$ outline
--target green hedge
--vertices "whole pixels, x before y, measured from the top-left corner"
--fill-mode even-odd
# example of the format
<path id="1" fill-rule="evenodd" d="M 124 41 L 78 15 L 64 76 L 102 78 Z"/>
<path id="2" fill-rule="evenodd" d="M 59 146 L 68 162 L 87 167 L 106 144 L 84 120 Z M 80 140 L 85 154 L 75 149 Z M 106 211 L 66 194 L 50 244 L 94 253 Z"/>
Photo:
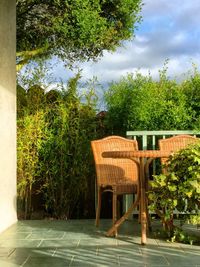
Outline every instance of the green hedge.
<path id="1" fill-rule="evenodd" d="M 174 80 L 169 80 L 166 75 L 166 69 L 160 72 L 160 77 L 158 81 L 153 80 L 151 76 L 143 76 L 140 74 L 124 76 L 119 82 L 112 83 L 105 94 L 105 100 L 107 107 L 107 125 L 113 133 L 125 135 L 127 130 L 181 130 L 200 129 L 200 74 L 196 71 L 185 81 L 179 83 Z"/>
<path id="2" fill-rule="evenodd" d="M 69 81 L 68 86 L 60 91 L 53 90 L 45 94 L 43 90 L 37 86 L 32 87 L 26 91 L 18 86 L 18 119 L 17 123 L 18 127 L 18 202 L 19 214 L 24 218 L 30 218 L 32 213 L 36 208 L 34 199 L 40 196 L 39 204 L 39 208 L 45 211 L 48 216 L 59 218 L 84 217 L 94 217 L 94 191 L 95 175 L 92 154 L 91 156 L 90 141 L 96 138 L 96 131 L 97 125 L 95 105 L 92 100 L 92 92 L 89 100 L 83 104 L 77 94 L 77 84 L 79 77 L 77 76 Z"/>

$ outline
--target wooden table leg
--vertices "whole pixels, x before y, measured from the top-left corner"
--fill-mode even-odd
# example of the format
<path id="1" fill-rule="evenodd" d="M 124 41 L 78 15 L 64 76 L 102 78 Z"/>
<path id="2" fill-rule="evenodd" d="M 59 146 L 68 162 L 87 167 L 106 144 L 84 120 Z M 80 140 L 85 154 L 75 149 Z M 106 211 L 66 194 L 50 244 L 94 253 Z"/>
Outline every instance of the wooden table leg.
<path id="1" fill-rule="evenodd" d="M 140 160 L 140 165 L 139 163 L 140 169 L 139 173 L 140 177 L 140 187 L 141 191 L 137 194 L 137 198 L 136 200 L 131 206 L 128 210 L 112 227 L 107 231 L 106 236 L 113 236 L 116 232 L 118 228 L 129 216 L 132 212 L 138 205 L 140 202 L 141 216 L 141 244 L 144 245 L 145 245 L 147 240 L 146 236 L 147 230 L 147 213 L 146 200 L 145 187 L 145 183 L 144 158 L 141 157 Z"/>
<path id="2" fill-rule="evenodd" d="M 119 226 L 127 219 L 134 209 L 138 206 L 140 199 L 140 192 L 139 194 L 138 192 L 137 197 L 135 201 L 124 215 L 117 221 L 116 222 L 111 228 L 107 231 L 106 236 L 113 236 L 116 232 Z"/>
<path id="3" fill-rule="evenodd" d="M 144 245 L 146 244 L 146 240 L 147 240 L 146 236 L 147 228 L 147 224 L 146 203 L 145 186 L 145 182 L 144 165 L 144 158 L 140 158 L 140 173 L 141 191 L 141 196 L 140 200 L 141 206 L 140 205 L 141 211 L 141 244 Z"/>

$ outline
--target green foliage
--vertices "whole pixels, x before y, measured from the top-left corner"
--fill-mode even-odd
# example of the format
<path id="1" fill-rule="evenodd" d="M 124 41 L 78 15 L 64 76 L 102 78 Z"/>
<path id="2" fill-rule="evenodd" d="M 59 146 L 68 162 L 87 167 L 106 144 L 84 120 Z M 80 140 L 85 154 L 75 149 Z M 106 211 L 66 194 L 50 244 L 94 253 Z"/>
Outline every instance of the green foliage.
<path id="1" fill-rule="evenodd" d="M 143 76 L 137 72 L 135 76 L 129 75 L 123 78 L 118 82 L 112 83 L 105 94 L 105 101 L 107 105 L 108 112 L 107 117 L 107 124 L 113 133 L 125 135 L 127 130 L 179 130 L 200 129 L 200 106 L 199 75 L 196 71 L 188 80 L 178 84 L 176 81 L 168 79 L 166 75 L 166 65 L 163 70 L 160 71 L 160 77 L 159 81 L 154 81 L 149 74 L 149 76 Z"/>
<path id="2" fill-rule="evenodd" d="M 25 106 L 26 108 L 27 106 L 27 102 L 26 91 L 23 87 L 18 84 L 17 87 L 17 91 L 16 89 L 17 93 L 17 116 L 19 117 L 24 115 Z"/>
<path id="3" fill-rule="evenodd" d="M 141 90 L 141 89 L 146 82 L 147 78 L 142 76 L 138 73 L 135 79 L 132 75 L 128 75 L 126 78 L 122 78 L 119 83 L 112 83 L 109 88 L 105 93 L 105 101 L 107 105 L 107 109 L 108 111 L 106 118 L 106 124 L 109 129 L 110 127 L 110 131 L 114 133 L 118 133 L 124 135 L 127 129 L 127 125 L 129 121 L 130 112 L 133 111 L 134 106 L 133 108 L 132 102 L 133 100 L 136 96 L 136 92 Z"/>
<path id="4" fill-rule="evenodd" d="M 149 191 L 148 195 L 151 202 L 150 208 L 158 213 L 161 217 L 166 230 L 168 231 L 170 237 L 177 238 L 176 234 L 180 234 L 180 232 L 177 232 L 173 223 L 173 213 L 175 209 L 179 211 L 182 215 L 182 220 L 194 223 L 199 223 L 200 217 L 199 211 L 200 205 L 200 142 L 196 143 L 198 144 L 188 146 L 188 147 L 179 151 L 170 157 L 165 167 L 166 171 L 165 174 L 155 175 L 153 181 L 150 182 L 151 187 L 151 191 Z"/>
<path id="5" fill-rule="evenodd" d="M 115 1 L 111 0 L 50 0 L 31 0 L 27 1 L 19 0 L 17 2 L 17 63 L 25 63 L 35 57 L 48 57 L 53 55 L 57 55 L 66 61 L 69 61 L 94 59 L 102 55 L 102 50 L 113 50 L 118 46 L 122 40 L 130 39 L 133 34 L 136 23 L 140 22 L 141 18 L 139 14 L 141 10 L 141 0 L 119 0 Z"/>
<path id="6" fill-rule="evenodd" d="M 49 121 L 49 136 L 41 155 L 41 159 L 43 163 L 43 183 L 42 192 L 44 193 L 46 210 L 52 214 L 55 217 L 59 218 L 70 217 L 79 204 L 80 198 L 89 195 L 89 188 L 88 184 L 92 176 L 90 164 L 91 166 L 90 140 L 94 138 L 96 125 L 95 124 L 95 110 L 86 104 L 85 105 L 81 104 L 77 95 L 76 94 L 76 87 L 77 77 L 69 82 L 68 89 L 63 95 L 63 101 L 61 101 L 52 110 L 51 108 L 47 114 L 47 118 L 51 118 Z"/>
<path id="7" fill-rule="evenodd" d="M 199 74 L 197 70 L 194 66 L 194 74 L 192 75 L 191 76 L 189 80 L 187 80 L 182 84 L 184 93 L 186 96 L 187 108 L 190 108 L 192 111 L 192 117 L 191 126 L 192 124 L 194 128 L 199 129 L 200 129 L 200 72 Z"/>
<path id="8" fill-rule="evenodd" d="M 43 111 L 37 111 L 33 114 L 25 114 L 18 119 L 17 124 L 18 135 L 17 144 L 17 184 L 18 198 L 19 210 L 24 212 L 24 218 L 30 218 L 32 210 L 32 202 L 33 186 L 36 182 L 40 174 L 39 163 L 40 165 L 40 157 L 39 153 L 44 143 L 46 136 L 47 123 L 45 121 L 45 115 Z"/>
<path id="9" fill-rule="evenodd" d="M 169 242 L 178 242 L 192 245 L 194 244 L 198 244 L 199 246 L 199 241 L 197 237 L 193 234 L 188 233 L 181 228 L 177 226 L 174 229 L 173 234 L 172 232 L 170 236 L 169 233 L 164 230 L 162 230 L 156 231 L 156 236 L 160 237 L 158 238 L 162 238 L 164 237 Z"/>
<path id="10" fill-rule="evenodd" d="M 19 207 L 20 211 L 24 213 L 24 218 L 30 218 L 34 206 L 31 200 L 38 192 L 40 195 L 40 210 L 43 202 L 43 209 L 47 212 L 48 216 L 52 216 L 58 218 L 63 218 L 91 216 L 94 211 L 94 193 L 94 172 L 93 161 L 90 148 L 90 140 L 95 139 L 97 126 L 95 104 L 93 101 L 93 91 L 89 92 L 86 101 L 82 103 L 77 93 L 77 84 L 81 75 L 78 74 L 75 78 L 71 79 L 66 87 L 62 86 L 62 91 L 53 90 L 46 93 L 40 86 L 35 85 L 27 90 L 23 90 L 22 87 L 18 86 L 18 109 L 20 112 L 17 123 L 18 127 L 18 189 Z"/>

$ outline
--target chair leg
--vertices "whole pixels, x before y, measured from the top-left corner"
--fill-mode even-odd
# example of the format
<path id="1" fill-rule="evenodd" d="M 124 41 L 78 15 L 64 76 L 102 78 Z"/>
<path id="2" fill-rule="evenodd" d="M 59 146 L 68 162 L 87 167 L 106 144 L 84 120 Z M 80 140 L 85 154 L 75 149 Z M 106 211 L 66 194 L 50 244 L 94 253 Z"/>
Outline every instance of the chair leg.
<path id="1" fill-rule="evenodd" d="M 99 222 L 101 207 L 101 198 L 102 190 L 99 186 L 98 188 L 98 197 L 97 204 L 96 215 L 96 219 L 95 224 L 97 228 L 99 226 Z"/>
<path id="2" fill-rule="evenodd" d="M 112 210 L 113 214 L 113 226 L 117 220 L 117 195 L 115 191 L 113 191 L 113 201 L 112 205 L 113 211 Z M 115 236 L 117 236 L 117 229 L 115 232 Z"/>
<path id="3" fill-rule="evenodd" d="M 152 231 L 151 218 L 149 212 L 148 207 L 147 205 L 146 207 L 147 221 L 147 227 L 148 231 L 152 232 L 150 231 Z M 146 204 L 148 205 L 148 203 Z"/>
<path id="4" fill-rule="evenodd" d="M 113 214 L 113 226 L 115 222 L 116 222 L 117 218 L 117 196 L 115 192 L 113 192 L 113 207 L 112 205 L 113 209 L 113 212 L 112 210 Z"/>
<path id="5" fill-rule="evenodd" d="M 148 207 L 149 205 L 149 200 L 147 196 L 146 199 L 146 207 L 147 221 L 147 227 L 148 231 L 152 232 L 150 231 L 152 231 L 151 218 Z"/>
<path id="6" fill-rule="evenodd" d="M 138 222 L 140 225 L 141 221 L 141 206 L 139 202 L 137 209 L 138 207 Z"/>

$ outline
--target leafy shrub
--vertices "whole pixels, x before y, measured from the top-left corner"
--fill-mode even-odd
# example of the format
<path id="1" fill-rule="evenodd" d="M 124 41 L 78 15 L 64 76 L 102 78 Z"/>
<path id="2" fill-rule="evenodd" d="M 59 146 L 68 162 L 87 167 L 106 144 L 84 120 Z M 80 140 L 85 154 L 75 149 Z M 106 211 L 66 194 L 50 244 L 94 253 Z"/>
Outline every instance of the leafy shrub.
<path id="1" fill-rule="evenodd" d="M 177 238 L 173 236 L 180 233 L 176 228 L 173 223 L 174 211 L 175 209 L 179 211 L 183 220 L 195 223 L 200 223 L 200 215 L 199 211 L 200 205 L 200 142 L 196 143 L 198 144 L 188 146 L 188 147 L 179 151 L 171 156 L 170 157 L 165 167 L 167 171 L 166 174 L 155 175 L 153 181 L 150 182 L 152 190 L 148 194 L 150 201 L 151 201 L 150 208 L 158 213 L 162 219 L 165 229 L 168 233 L 170 237 Z"/>
<path id="2" fill-rule="evenodd" d="M 192 116 L 190 124 L 194 129 L 200 129 L 200 74 L 197 70 L 195 66 L 194 68 L 194 74 L 189 77 L 191 78 L 187 80 L 182 83 L 182 85 L 183 91 L 186 97 L 186 100 L 187 108 L 191 110 L 192 112 Z"/>
<path id="3" fill-rule="evenodd" d="M 160 76 L 159 81 L 153 80 L 151 76 L 143 76 L 137 72 L 135 76 L 129 74 L 118 82 L 112 83 L 105 94 L 105 101 L 107 105 L 107 120 L 106 124 L 111 133 L 125 135 L 127 130 L 179 130 L 200 129 L 200 89 L 200 75 L 196 72 L 185 81 L 181 83 L 171 80 L 166 75 L 167 69 L 164 65 L 164 69 L 160 71 Z"/>
<path id="4" fill-rule="evenodd" d="M 113 82 L 105 93 L 104 98 L 107 106 L 107 110 L 106 121 L 105 123 L 107 127 L 112 133 L 117 134 L 125 135 L 125 133 L 128 129 L 130 123 L 129 119 L 130 113 L 134 112 L 137 113 L 136 109 L 138 105 L 134 107 L 133 102 L 136 97 L 137 97 L 137 93 L 142 89 L 145 83 L 148 83 L 149 79 L 139 74 L 138 73 L 135 79 L 130 73 L 127 77 L 123 77 L 119 82 Z"/>

